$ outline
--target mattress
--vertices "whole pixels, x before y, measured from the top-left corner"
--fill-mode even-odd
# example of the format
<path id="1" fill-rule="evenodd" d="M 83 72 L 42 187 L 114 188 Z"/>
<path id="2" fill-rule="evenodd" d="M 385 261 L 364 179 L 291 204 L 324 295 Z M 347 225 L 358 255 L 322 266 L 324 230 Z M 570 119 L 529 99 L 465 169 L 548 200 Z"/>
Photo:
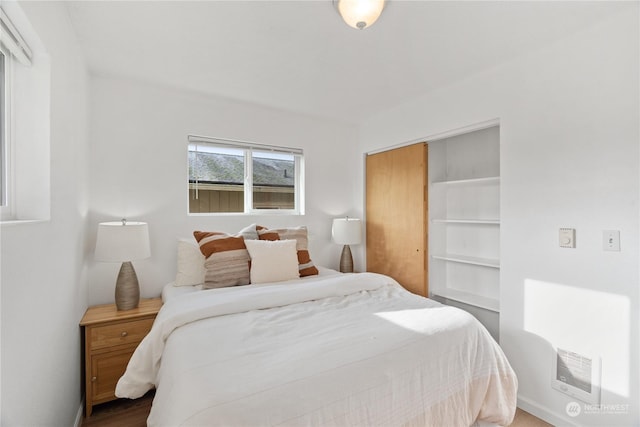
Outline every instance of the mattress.
<path id="1" fill-rule="evenodd" d="M 228 426 L 337 425 L 387 426 L 400 425 L 466 426 L 483 423 L 507 425 L 512 421 L 516 407 L 517 379 L 501 349 L 482 325 L 468 313 L 410 293 L 389 277 L 372 273 L 323 275 L 303 280 L 188 292 L 169 298 L 158 315 L 151 331 L 138 347 L 116 389 L 117 397 L 137 398 L 153 387 L 157 389 L 148 422 L 151 426 L 224 425 Z"/>

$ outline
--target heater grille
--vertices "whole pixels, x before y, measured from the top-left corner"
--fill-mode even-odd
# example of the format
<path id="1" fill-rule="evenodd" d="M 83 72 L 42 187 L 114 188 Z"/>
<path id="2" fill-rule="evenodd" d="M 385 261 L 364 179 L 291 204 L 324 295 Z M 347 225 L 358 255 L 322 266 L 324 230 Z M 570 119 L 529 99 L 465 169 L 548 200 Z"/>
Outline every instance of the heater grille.
<path id="1" fill-rule="evenodd" d="M 599 403 L 600 397 L 600 359 L 559 348 L 555 352 L 554 357 L 552 387 L 557 390 L 571 396 L 590 403 Z"/>

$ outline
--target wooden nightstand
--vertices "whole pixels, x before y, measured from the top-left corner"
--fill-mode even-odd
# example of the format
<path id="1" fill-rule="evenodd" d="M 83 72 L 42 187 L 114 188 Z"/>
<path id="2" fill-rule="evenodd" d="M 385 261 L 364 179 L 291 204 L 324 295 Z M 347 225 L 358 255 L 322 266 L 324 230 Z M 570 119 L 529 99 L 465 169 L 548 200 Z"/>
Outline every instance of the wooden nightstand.
<path id="1" fill-rule="evenodd" d="M 156 316 L 162 305 L 161 297 L 152 299 L 141 299 L 138 308 L 119 312 L 114 304 L 99 305 L 88 308 L 80 323 L 84 331 L 83 337 L 84 343 L 85 386 L 86 400 L 85 412 L 86 418 L 90 416 L 94 405 L 116 399 L 115 394 L 115 386 L 125 370 L 130 358 L 137 346 L 150 330 Z"/>

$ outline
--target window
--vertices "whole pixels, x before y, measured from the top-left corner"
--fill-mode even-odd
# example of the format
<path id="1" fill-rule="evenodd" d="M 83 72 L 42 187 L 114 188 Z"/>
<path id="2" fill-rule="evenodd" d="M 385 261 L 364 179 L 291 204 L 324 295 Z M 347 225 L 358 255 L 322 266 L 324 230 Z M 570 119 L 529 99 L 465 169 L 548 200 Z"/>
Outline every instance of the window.
<path id="1" fill-rule="evenodd" d="M 50 80 L 50 59 L 40 40 L 20 6 L 15 2 L 3 2 L 0 6 L 0 217 L 1 223 L 26 220 L 47 220 L 50 216 L 50 158 L 49 154 Z"/>
<path id="2" fill-rule="evenodd" d="M 7 181 L 9 164 L 8 161 L 7 137 L 8 109 L 8 98 L 6 94 L 8 76 L 7 55 L 0 44 L 0 206 L 4 207 L 8 205 L 7 196 Z"/>
<path id="3" fill-rule="evenodd" d="M 303 153 L 301 149 L 281 147 L 203 137 L 189 136 L 188 153 L 188 178 L 189 214 L 232 213 L 276 213 L 303 214 Z"/>

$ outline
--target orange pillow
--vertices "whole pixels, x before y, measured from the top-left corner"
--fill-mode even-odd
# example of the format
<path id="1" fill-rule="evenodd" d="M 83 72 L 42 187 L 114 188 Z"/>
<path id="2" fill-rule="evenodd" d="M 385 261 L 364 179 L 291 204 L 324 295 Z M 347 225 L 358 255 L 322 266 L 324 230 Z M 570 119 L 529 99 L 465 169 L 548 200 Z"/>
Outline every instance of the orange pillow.
<path id="1" fill-rule="evenodd" d="M 210 232 L 194 231 L 194 236 L 198 243 L 201 251 L 205 258 L 205 281 L 203 287 L 207 289 L 242 285 L 246 285 L 250 283 L 249 254 L 244 243 L 244 238 L 241 236 L 235 236 L 220 232 Z"/>

